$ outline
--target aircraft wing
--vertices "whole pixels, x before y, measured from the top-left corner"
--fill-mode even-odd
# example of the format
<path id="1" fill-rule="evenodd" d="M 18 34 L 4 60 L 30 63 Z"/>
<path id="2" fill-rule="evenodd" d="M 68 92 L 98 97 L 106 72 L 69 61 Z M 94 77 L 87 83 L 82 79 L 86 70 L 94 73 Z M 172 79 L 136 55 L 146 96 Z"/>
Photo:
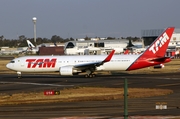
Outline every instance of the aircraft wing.
<path id="1" fill-rule="evenodd" d="M 115 51 L 116 50 L 112 50 L 110 54 L 103 60 L 98 62 L 86 63 L 82 64 L 74 65 L 74 68 L 81 69 L 82 70 L 94 68 L 104 64 L 105 62 L 109 62 L 111 59 Z"/>

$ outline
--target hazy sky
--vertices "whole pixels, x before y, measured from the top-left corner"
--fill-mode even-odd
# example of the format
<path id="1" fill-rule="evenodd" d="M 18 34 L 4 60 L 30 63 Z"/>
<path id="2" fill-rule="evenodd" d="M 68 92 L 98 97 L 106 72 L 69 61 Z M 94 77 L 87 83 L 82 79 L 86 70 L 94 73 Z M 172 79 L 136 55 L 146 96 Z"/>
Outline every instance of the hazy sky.
<path id="1" fill-rule="evenodd" d="M 85 36 L 92 37 L 108 37 L 108 36 L 117 38 L 121 37 L 134 36 L 141 37 L 141 30 L 146 29 L 160 29 L 165 28 L 171 26 L 175 26 L 176 28 L 180 28 L 180 0 L 0 0 L 0 14 L 1 18 L 0 27 L 0 36 L 4 35 L 5 38 L 10 39 L 17 39 L 19 35 L 24 35 L 28 38 L 34 38 L 33 25 L 32 18 L 37 16 L 37 21 L 36 25 L 37 29 L 37 37 L 46 38 L 50 38 L 54 35 L 57 35 L 63 38 L 84 38 Z"/>

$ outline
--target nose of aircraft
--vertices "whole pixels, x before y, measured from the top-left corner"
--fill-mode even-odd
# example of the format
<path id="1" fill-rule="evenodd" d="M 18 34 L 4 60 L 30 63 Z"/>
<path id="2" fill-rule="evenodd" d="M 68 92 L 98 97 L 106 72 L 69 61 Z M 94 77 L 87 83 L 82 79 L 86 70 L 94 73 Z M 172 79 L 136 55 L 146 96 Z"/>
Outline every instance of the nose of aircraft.
<path id="1" fill-rule="evenodd" d="M 10 65 L 9 63 L 5 66 L 9 69 L 10 69 Z"/>

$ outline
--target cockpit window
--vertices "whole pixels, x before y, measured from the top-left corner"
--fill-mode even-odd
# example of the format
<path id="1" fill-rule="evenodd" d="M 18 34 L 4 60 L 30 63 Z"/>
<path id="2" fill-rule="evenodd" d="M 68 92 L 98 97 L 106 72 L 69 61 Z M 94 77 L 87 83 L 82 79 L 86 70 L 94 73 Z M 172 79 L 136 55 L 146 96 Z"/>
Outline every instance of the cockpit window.
<path id="1" fill-rule="evenodd" d="M 14 63 L 16 62 L 12 60 L 11 62 L 10 60 L 10 63 Z"/>

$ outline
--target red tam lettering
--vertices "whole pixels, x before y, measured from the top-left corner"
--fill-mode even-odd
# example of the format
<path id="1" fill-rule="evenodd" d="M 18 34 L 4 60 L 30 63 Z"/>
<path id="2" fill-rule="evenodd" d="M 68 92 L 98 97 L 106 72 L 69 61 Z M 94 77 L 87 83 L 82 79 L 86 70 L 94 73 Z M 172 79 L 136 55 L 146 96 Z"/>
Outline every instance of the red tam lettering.
<path id="1" fill-rule="evenodd" d="M 51 68 L 55 67 L 56 61 L 58 59 L 50 59 L 52 60 L 48 59 L 27 59 L 26 62 L 28 62 L 27 68 L 36 68 L 37 65 L 39 65 L 38 69 L 39 68 L 48 68 L 53 67 Z"/>
<path id="2" fill-rule="evenodd" d="M 34 68 L 35 68 L 38 64 L 40 69 L 42 67 L 43 59 L 37 59 L 33 66 L 31 67 Z"/>
<path id="3" fill-rule="evenodd" d="M 45 59 L 44 61 L 43 68 L 47 68 L 46 67 L 48 68 L 53 67 L 51 68 L 55 67 L 56 61 L 56 59 L 51 59 L 51 62 L 50 59 Z"/>
<path id="4" fill-rule="evenodd" d="M 26 62 L 28 62 L 27 68 L 31 68 L 32 61 L 33 62 L 37 59 L 27 59 Z"/>

